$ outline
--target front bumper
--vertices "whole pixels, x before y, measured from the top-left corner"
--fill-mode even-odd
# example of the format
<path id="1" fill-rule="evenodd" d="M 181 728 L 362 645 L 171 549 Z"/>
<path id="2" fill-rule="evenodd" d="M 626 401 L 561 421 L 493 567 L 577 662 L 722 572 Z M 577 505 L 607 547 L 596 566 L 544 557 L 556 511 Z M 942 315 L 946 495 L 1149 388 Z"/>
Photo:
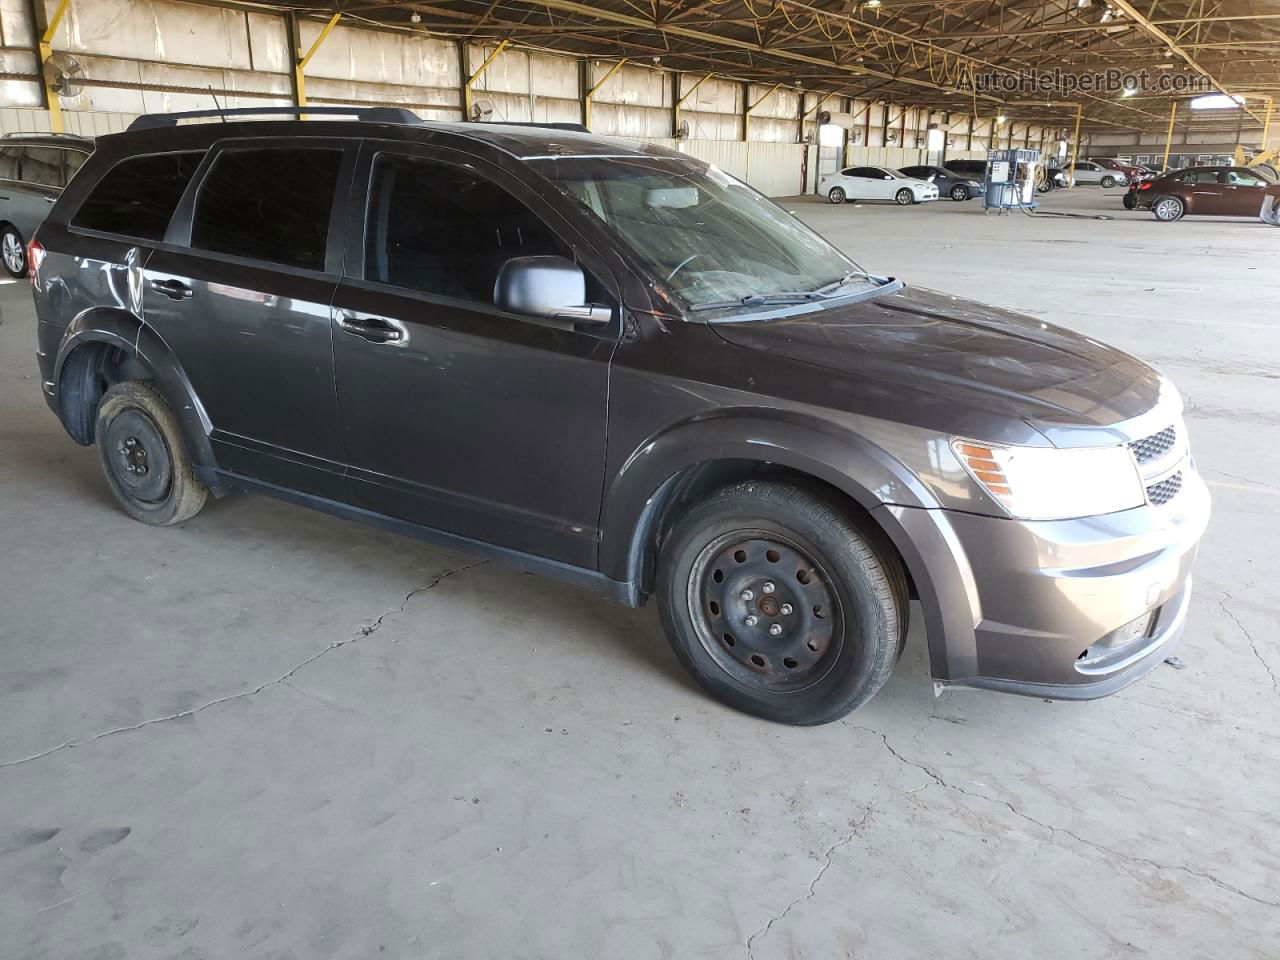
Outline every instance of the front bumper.
<path id="1" fill-rule="evenodd" d="M 919 543 L 935 545 L 925 559 L 934 574 L 959 586 L 950 592 L 952 606 L 967 601 L 968 609 L 933 618 L 943 636 L 930 642 L 934 678 L 941 684 L 969 686 L 1055 699 L 1091 699 L 1111 694 L 1142 676 L 1164 658 L 1182 634 L 1191 592 L 1191 567 L 1211 509 L 1207 487 L 1188 463 L 1181 492 L 1164 507 L 1146 506 L 1110 515 L 1065 521 L 1019 521 L 944 510 L 897 509 L 908 536 Z M 946 525 L 946 536 L 939 536 L 938 524 Z"/>

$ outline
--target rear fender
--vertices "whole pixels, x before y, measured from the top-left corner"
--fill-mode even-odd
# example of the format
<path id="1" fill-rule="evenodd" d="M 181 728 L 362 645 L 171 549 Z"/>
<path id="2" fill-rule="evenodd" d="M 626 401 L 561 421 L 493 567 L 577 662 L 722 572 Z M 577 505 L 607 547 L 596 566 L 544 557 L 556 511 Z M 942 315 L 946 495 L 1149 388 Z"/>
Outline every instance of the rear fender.
<path id="1" fill-rule="evenodd" d="M 209 439 L 212 428 L 211 421 L 177 358 L 156 332 L 136 316 L 118 308 L 89 309 L 76 316 L 68 326 L 58 348 L 53 377 L 55 400 L 60 418 L 62 372 L 67 360 L 76 349 L 91 343 L 104 343 L 118 348 L 137 363 L 158 388 L 177 417 L 193 461 L 197 466 L 211 470 L 217 466 Z"/>

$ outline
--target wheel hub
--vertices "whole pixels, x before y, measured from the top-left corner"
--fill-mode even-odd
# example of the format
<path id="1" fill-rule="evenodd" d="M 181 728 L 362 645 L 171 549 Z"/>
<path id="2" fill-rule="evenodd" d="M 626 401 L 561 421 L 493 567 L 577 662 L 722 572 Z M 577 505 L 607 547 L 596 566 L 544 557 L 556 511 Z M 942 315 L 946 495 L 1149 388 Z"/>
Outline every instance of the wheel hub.
<path id="1" fill-rule="evenodd" d="M 141 411 L 132 408 L 113 418 L 109 426 L 105 449 L 113 452 L 108 461 L 111 472 L 130 497 L 140 502 L 151 503 L 162 501 L 168 494 L 172 478 L 172 466 L 167 445 L 153 421 Z"/>
<path id="2" fill-rule="evenodd" d="M 692 570 L 690 591 L 691 613 L 706 648 L 728 673 L 752 685 L 791 689 L 809 685 L 824 676 L 838 650 L 840 618 L 828 577 L 800 547 L 771 535 L 732 534 L 716 540 L 702 551 Z"/>

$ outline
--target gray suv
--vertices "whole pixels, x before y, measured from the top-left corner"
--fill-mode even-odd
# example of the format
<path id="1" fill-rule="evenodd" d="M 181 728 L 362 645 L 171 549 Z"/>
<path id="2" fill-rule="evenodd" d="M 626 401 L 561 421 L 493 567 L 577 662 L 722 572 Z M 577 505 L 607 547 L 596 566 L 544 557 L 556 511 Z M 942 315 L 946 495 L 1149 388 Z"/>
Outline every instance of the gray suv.
<path id="1" fill-rule="evenodd" d="M 210 496 L 251 490 L 584 585 L 636 606 L 654 597 L 674 652 L 703 687 L 732 706 L 779 722 L 831 722 L 869 699 L 886 681 L 906 641 L 908 617 L 921 617 L 935 682 L 1078 700 L 1114 692 L 1158 663 L 1182 631 L 1190 595 L 1190 568 L 1209 513 L 1208 495 L 1191 459 L 1178 391 L 1148 365 L 1102 343 L 1015 313 L 868 273 L 776 204 L 713 166 L 659 147 L 534 126 L 424 122 L 383 109 L 340 121 L 240 121 L 176 125 L 173 117 L 141 117 L 127 133 L 105 137 L 31 243 L 40 371 L 47 400 L 74 441 L 97 446 L 108 488 L 129 515 L 158 527 L 192 518 Z"/>
<path id="2" fill-rule="evenodd" d="M 91 139 L 71 135 L 34 133 L 30 134 L 7 134 L 0 138 L 0 262 L 11 277 L 25 277 L 28 269 L 26 246 L 66 185 L 87 159 L 93 148 Z"/>

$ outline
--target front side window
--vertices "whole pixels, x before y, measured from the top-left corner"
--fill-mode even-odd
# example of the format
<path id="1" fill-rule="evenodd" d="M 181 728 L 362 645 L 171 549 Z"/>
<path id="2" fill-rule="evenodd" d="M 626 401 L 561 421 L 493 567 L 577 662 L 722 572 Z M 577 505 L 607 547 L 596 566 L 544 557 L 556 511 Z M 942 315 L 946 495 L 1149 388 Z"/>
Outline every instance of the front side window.
<path id="1" fill-rule="evenodd" d="M 192 217 L 191 247 L 314 270 L 324 270 L 329 225 L 343 152 L 340 148 L 264 148 L 226 150 L 217 157 L 201 184 Z"/>
<path id="2" fill-rule="evenodd" d="M 529 161 L 531 165 L 592 214 L 660 280 L 691 307 L 708 309 L 776 295 L 807 294 L 863 271 L 824 240 L 764 196 L 716 168 L 689 158 L 661 156 L 611 157 L 570 156 Z"/>
<path id="3" fill-rule="evenodd" d="M 132 157 L 119 162 L 95 186 L 71 221 L 71 226 L 157 242 L 163 238 L 173 213 L 204 156 L 203 150 Z"/>
<path id="4" fill-rule="evenodd" d="M 537 255 L 556 255 L 572 258 L 574 252 L 519 199 L 473 169 L 446 162 L 381 153 L 374 161 L 367 217 L 365 279 L 473 302 L 491 304 L 498 271 L 509 258 Z"/>
<path id="5" fill-rule="evenodd" d="M 1265 186 L 1266 182 L 1263 178 L 1250 172 L 1235 169 L 1228 171 L 1227 180 L 1229 184 L 1244 186 Z"/>

